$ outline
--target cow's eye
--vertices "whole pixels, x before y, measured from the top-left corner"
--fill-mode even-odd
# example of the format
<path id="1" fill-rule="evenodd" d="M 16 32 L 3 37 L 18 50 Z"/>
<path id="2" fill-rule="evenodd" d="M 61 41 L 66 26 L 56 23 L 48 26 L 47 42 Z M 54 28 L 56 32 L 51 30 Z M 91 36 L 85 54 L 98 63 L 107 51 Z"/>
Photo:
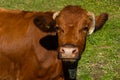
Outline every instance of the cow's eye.
<path id="1" fill-rule="evenodd" d="M 88 31 L 88 26 L 86 25 L 83 29 L 83 30 Z"/>
<path id="2" fill-rule="evenodd" d="M 85 27 L 79 30 L 79 32 L 84 32 L 82 31 L 87 32 L 88 30 L 88 26 L 85 26 Z"/>
<path id="3" fill-rule="evenodd" d="M 57 27 L 56 25 L 55 30 L 58 31 L 59 29 L 58 25 Z"/>
<path id="4" fill-rule="evenodd" d="M 64 32 L 64 30 L 59 27 L 56 27 L 56 31 L 59 32 L 65 33 Z"/>
<path id="5" fill-rule="evenodd" d="M 63 33 L 64 33 L 64 30 L 63 29 L 59 30 Z"/>

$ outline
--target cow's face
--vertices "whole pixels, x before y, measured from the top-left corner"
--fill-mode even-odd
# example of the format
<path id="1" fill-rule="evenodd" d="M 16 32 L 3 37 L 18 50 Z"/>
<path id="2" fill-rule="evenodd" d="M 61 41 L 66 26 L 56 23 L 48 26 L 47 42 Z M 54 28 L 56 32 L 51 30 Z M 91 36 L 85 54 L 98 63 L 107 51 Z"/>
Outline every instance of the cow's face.
<path id="1" fill-rule="evenodd" d="M 58 40 L 59 46 L 58 51 L 59 53 L 58 58 L 65 60 L 73 61 L 75 60 L 79 60 L 82 52 L 83 52 L 85 48 L 86 40 L 87 35 L 92 33 L 93 31 L 94 33 L 95 27 L 95 17 L 93 13 L 88 12 L 80 7 L 78 6 L 68 6 L 66 7 L 61 11 L 54 14 L 53 19 L 54 17 L 56 21 L 56 25 L 58 29 L 57 32 L 58 36 Z M 102 20 L 103 22 L 103 19 Z"/>

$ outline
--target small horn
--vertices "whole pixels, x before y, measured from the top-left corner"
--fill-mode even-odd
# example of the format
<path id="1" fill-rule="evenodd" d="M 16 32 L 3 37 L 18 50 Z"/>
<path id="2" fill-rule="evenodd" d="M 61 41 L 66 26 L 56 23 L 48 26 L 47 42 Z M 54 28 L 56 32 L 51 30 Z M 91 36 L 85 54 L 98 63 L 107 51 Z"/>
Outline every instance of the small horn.
<path id="1" fill-rule="evenodd" d="M 60 11 L 58 11 L 53 14 L 53 19 L 55 20 L 58 15 L 59 15 Z"/>
<path id="2" fill-rule="evenodd" d="M 93 33 L 95 29 L 95 17 L 94 13 L 90 12 L 88 12 L 88 14 L 90 18 L 92 21 L 92 23 L 89 30 L 89 34 L 88 32 L 89 35 Z"/>

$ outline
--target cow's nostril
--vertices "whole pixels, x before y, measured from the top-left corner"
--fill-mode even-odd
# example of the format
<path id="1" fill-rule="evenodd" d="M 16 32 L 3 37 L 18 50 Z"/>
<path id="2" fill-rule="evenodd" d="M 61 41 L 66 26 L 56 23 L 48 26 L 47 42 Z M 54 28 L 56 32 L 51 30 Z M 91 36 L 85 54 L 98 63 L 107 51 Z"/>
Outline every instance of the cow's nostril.
<path id="1" fill-rule="evenodd" d="M 78 48 L 75 48 L 72 52 L 72 54 L 74 54 L 78 53 Z"/>
<path id="2" fill-rule="evenodd" d="M 76 51 L 77 50 L 73 50 L 72 53 L 75 53 Z"/>
<path id="3" fill-rule="evenodd" d="M 65 53 L 65 52 L 64 48 L 60 48 L 60 53 Z"/>

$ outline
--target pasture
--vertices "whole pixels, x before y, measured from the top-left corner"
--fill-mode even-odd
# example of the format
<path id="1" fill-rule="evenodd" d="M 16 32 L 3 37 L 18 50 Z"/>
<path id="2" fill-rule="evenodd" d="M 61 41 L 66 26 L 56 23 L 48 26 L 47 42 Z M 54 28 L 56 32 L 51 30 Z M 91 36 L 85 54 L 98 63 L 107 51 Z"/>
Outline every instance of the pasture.
<path id="1" fill-rule="evenodd" d="M 64 6 L 69 5 L 80 5 L 84 8 L 90 11 L 95 13 L 97 15 L 102 12 L 107 12 L 109 15 L 109 19 L 102 29 L 99 31 L 87 37 L 87 43 L 86 48 L 79 63 L 77 75 L 77 80 L 120 80 L 120 0 L 0 0 L 0 6 L 1 8 L 5 8 L 13 10 L 17 10 L 36 11 L 56 11 L 61 10 Z"/>

